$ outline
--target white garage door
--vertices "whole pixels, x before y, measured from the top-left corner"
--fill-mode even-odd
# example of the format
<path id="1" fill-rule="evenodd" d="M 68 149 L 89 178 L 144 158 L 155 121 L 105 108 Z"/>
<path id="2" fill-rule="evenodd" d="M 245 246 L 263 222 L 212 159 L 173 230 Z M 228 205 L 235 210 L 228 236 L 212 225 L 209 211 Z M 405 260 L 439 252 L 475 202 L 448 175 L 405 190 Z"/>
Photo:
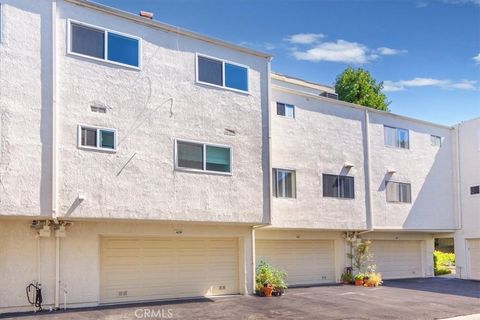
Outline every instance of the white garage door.
<path id="1" fill-rule="evenodd" d="M 137 238 L 127 237 L 116 237 L 114 238 L 101 238 L 101 290 L 100 299 L 102 303 L 149 300 L 210 295 L 233 294 L 239 293 L 238 250 L 238 239 L 196 239 L 186 238 L 182 239 L 141 237 Z"/>
<path id="2" fill-rule="evenodd" d="M 470 239 L 472 240 L 467 240 L 467 249 L 468 255 L 469 271 L 470 273 L 468 278 L 480 280 L 480 239 Z"/>
<path id="3" fill-rule="evenodd" d="M 327 240 L 256 240 L 256 259 L 257 265 L 261 260 L 265 260 L 272 265 L 286 272 L 288 285 L 308 285 L 335 282 L 334 255 L 334 242 Z"/>
<path id="4" fill-rule="evenodd" d="M 422 270 L 422 258 L 421 241 L 388 241 L 378 240 L 372 242 L 370 249 L 374 256 L 374 263 L 384 279 L 409 278 L 424 277 Z"/>

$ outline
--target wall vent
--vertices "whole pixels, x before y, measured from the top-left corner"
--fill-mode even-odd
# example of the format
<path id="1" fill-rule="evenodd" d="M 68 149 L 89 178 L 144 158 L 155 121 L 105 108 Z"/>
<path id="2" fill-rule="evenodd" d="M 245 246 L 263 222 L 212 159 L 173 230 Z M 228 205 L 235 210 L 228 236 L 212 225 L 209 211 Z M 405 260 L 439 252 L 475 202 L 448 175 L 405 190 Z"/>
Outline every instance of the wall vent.
<path id="1" fill-rule="evenodd" d="M 93 106 L 93 105 L 90 107 L 92 112 L 105 114 L 107 111 L 106 107 L 102 106 Z"/>
<path id="2" fill-rule="evenodd" d="M 324 91 L 319 95 L 321 96 L 332 99 L 338 100 L 338 94 L 334 93 L 332 93 Z"/>
<path id="3" fill-rule="evenodd" d="M 232 129 L 225 128 L 224 133 L 226 135 L 230 136 L 234 136 L 236 135 L 236 131 Z"/>

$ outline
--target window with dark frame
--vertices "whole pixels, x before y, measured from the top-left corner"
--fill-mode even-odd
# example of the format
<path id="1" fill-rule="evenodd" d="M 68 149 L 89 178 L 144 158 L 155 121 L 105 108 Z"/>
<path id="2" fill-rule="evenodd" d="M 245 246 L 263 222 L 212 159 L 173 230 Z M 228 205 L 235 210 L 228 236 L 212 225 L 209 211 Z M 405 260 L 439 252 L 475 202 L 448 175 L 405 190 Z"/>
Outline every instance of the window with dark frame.
<path id="1" fill-rule="evenodd" d="M 442 145 L 442 137 L 434 135 L 431 135 L 431 144 L 432 146 L 441 147 Z"/>
<path id="2" fill-rule="evenodd" d="M 354 177 L 349 176 L 335 175 L 327 174 L 323 174 L 323 196 L 326 197 L 344 198 L 349 199 L 354 199 Z"/>

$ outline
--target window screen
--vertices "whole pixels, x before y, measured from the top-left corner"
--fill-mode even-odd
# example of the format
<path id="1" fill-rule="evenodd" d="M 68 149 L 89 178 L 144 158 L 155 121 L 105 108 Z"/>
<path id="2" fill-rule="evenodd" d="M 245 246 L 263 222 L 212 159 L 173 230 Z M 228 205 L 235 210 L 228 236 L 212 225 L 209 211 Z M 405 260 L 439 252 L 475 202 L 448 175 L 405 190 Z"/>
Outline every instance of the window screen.
<path id="1" fill-rule="evenodd" d="M 407 183 L 402 183 L 390 181 L 386 181 L 386 198 L 388 202 L 398 202 L 411 203 L 411 185 Z"/>
<path id="2" fill-rule="evenodd" d="M 198 144 L 183 142 L 177 142 L 177 161 L 178 167 L 190 168 L 195 169 L 203 170 L 203 144 Z"/>
<path id="3" fill-rule="evenodd" d="M 291 170 L 277 169 L 273 169 L 273 176 L 274 196 L 284 198 L 296 198 L 296 178 L 295 171 Z"/>
<path id="4" fill-rule="evenodd" d="M 104 59 L 104 49 L 105 31 L 92 28 L 78 24 L 72 23 L 71 26 L 71 51 L 76 53 L 85 55 L 101 59 Z"/>
<path id="5" fill-rule="evenodd" d="M 409 131 L 405 129 L 396 128 L 387 126 L 384 126 L 384 142 L 386 146 L 389 146 L 399 148 L 409 149 Z"/>
<path id="6" fill-rule="evenodd" d="M 431 145 L 434 146 L 440 147 L 442 144 L 442 138 L 439 136 L 431 135 Z"/>
<path id="7" fill-rule="evenodd" d="M 92 128 L 82 128 L 81 131 L 81 146 L 97 147 L 97 130 Z"/>
<path id="8" fill-rule="evenodd" d="M 294 118 L 294 105 L 277 102 L 277 115 L 284 116 L 290 118 Z"/>
<path id="9" fill-rule="evenodd" d="M 323 174 L 323 197 L 332 197 L 354 199 L 354 178 L 349 176 L 331 175 L 327 174 Z"/>
<path id="10" fill-rule="evenodd" d="M 216 85 L 223 86 L 223 69 L 222 62 L 199 56 L 198 59 L 198 81 L 204 82 Z"/>
<path id="11" fill-rule="evenodd" d="M 480 194 L 480 186 L 474 186 L 470 187 L 470 193 L 471 195 Z"/>

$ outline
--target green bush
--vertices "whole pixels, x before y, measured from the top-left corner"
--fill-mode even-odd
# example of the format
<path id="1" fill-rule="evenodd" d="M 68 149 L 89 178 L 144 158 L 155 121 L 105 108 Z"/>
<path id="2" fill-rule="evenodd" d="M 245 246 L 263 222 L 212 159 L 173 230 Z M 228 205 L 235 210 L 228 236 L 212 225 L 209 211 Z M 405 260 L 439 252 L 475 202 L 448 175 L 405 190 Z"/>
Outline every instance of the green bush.
<path id="1" fill-rule="evenodd" d="M 439 251 L 435 250 L 433 255 L 434 261 L 434 271 L 435 275 L 440 275 L 449 274 L 452 272 L 446 267 L 454 266 L 455 264 L 455 254 L 451 253 L 446 253 Z"/>

